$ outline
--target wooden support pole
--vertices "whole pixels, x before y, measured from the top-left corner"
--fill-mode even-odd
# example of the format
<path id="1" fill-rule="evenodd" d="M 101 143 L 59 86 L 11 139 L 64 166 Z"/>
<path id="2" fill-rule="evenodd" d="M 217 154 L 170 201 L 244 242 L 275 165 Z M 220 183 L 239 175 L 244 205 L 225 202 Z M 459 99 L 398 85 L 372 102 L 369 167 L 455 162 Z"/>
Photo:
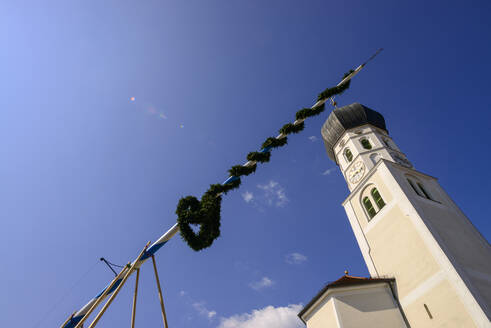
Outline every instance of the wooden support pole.
<path id="1" fill-rule="evenodd" d="M 125 283 L 128 278 L 131 274 L 135 268 L 135 267 L 139 262 L 140 259 L 143 255 L 150 244 L 150 242 L 148 242 L 137 258 L 133 263 L 123 278 L 121 282 L 114 292 L 93 321 L 90 325 L 89 328 L 93 328 L 98 322 L 107 309 L 119 292 Z"/>
<path id="2" fill-rule="evenodd" d="M 136 273 L 135 288 L 133 302 L 132 309 L 131 328 L 134 328 L 135 323 L 136 307 L 137 298 L 138 288 L 138 284 L 139 280 L 140 268 L 136 269 Z"/>
<path id="3" fill-rule="evenodd" d="M 156 263 L 154 256 L 152 254 L 152 258 L 155 275 L 157 284 L 160 302 L 163 319 L 165 328 L 168 328 L 168 326 L 165 309 L 164 304 L 163 297 L 160 284 L 157 270 Z"/>
<path id="4" fill-rule="evenodd" d="M 127 269 L 126 265 L 119 273 L 111 282 L 109 286 L 106 288 L 102 294 L 94 303 L 83 317 L 77 324 L 74 328 L 79 328 L 83 327 L 83 323 L 87 320 L 90 315 L 105 298 L 108 293 L 113 287 L 115 284 L 121 277 L 125 272 Z"/>
<path id="5" fill-rule="evenodd" d="M 72 319 L 76 312 L 75 312 L 71 314 L 61 326 L 60 328 L 62 328 Z"/>

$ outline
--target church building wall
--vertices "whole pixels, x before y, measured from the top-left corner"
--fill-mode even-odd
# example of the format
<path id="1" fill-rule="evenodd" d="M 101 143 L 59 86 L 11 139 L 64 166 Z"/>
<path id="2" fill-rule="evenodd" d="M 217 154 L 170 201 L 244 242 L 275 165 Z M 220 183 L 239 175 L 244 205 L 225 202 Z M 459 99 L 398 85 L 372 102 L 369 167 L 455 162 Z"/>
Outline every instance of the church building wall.
<path id="1" fill-rule="evenodd" d="M 334 299 L 331 297 L 325 297 L 307 317 L 306 320 L 307 324 L 307 328 L 339 328 L 337 317 L 334 306 Z"/>
<path id="2" fill-rule="evenodd" d="M 465 282 L 469 290 L 485 312 L 488 318 L 491 318 L 491 248 L 489 244 L 441 187 L 435 178 L 420 174 L 416 177 L 423 183 L 432 200 L 419 196 L 409 186 L 405 191 L 406 196 L 410 199 L 416 211 L 423 214 L 419 216 L 431 232 L 432 236 L 444 252 L 461 279 Z M 398 168 L 390 170 L 395 179 L 400 180 L 400 185 L 408 184 L 404 171 Z M 413 175 L 418 173 L 411 170 L 407 170 Z"/>
<path id="3" fill-rule="evenodd" d="M 396 277 L 398 295 L 401 299 L 421 283 L 439 271 L 439 267 L 426 247 L 422 239 L 408 218 L 403 213 L 399 206 L 394 206 L 381 218 L 381 222 L 372 227 L 366 234 L 368 241 L 371 246 L 371 254 L 379 274 Z"/>
<path id="4" fill-rule="evenodd" d="M 441 280 L 435 287 L 423 294 L 409 305 L 403 306 L 406 315 L 410 320 L 412 327 L 424 328 L 443 327 L 476 327 L 475 323 L 467 312 L 462 313 L 462 309 L 466 307 L 457 296 L 454 289 L 448 280 Z M 428 310 L 426 310 L 425 305 L 427 306 Z"/>
<path id="5" fill-rule="evenodd" d="M 361 327 L 368 328 L 378 328 L 382 327 L 401 328 L 407 328 L 406 324 L 397 303 L 394 298 L 391 289 L 387 283 L 372 283 L 372 284 L 347 287 L 336 287 L 327 291 L 320 300 L 316 302 L 308 312 L 301 317 L 306 322 L 307 328 L 357 328 Z"/>
<path id="6" fill-rule="evenodd" d="M 378 275 L 384 275 L 396 277 L 398 298 L 404 297 L 409 291 L 439 270 L 438 265 L 427 249 L 423 241 L 409 219 L 399 206 L 402 194 L 386 184 L 387 179 L 382 178 L 384 169 L 380 167 L 371 175 L 363 185 L 373 185 L 378 189 L 386 204 L 369 222 L 368 216 L 362 206 L 360 195 L 364 189 L 356 190 L 349 198 L 349 202 L 355 213 L 355 218 L 359 223 L 363 231 L 364 236 L 370 246 L 370 256 L 375 265 Z"/>
<path id="7" fill-rule="evenodd" d="M 389 136 L 383 116 L 375 111 L 357 103 L 333 110 L 321 130 L 327 153 L 339 166 L 351 193 L 343 204 L 371 277 L 395 278 L 395 292 L 410 324 L 416 327 L 430 326 L 435 327 L 491 327 L 491 246 L 472 224 L 439 184 L 436 178 L 417 171 Z"/>
<path id="8" fill-rule="evenodd" d="M 372 287 L 365 293 L 358 292 L 356 293 L 341 293 L 336 296 L 335 305 L 338 315 L 340 323 L 340 327 L 347 328 L 352 328 L 365 327 L 369 328 L 390 327 L 406 327 L 397 304 L 394 300 L 391 292 L 387 284 Z"/>
<path id="9" fill-rule="evenodd" d="M 377 276 L 396 277 L 396 292 L 403 308 L 409 307 L 412 309 L 406 315 L 410 323 L 415 326 L 426 324 L 429 319 L 428 313 L 422 303 L 434 310 L 447 307 L 460 306 L 460 311 L 453 317 L 446 315 L 444 319 L 440 318 L 442 325 L 431 319 L 431 326 L 436 327 L 442 327 L 454 320 L 461 322 L 473 321 L 468 311 L 462 309 L 476 310 L 476 304 L 469 300 L 463 307 L 461 298 L 466 298 L 465 292 L 457 290 L 454 282 L 460 279 L 444 257 L 444 252 L 438 252 L 437 243 L 414 207 L 414 200 L 407 197 L 406 193 L 412 193 L 411 189 L 403 174 L 398 175 L 392 172 L 389 167 L 396 164 L 383 161 L 363 179 L 360 188 L 355 188 L 344 204 L 351 222 L 356 220 L 362 232 L 357 238 L 365 239 L 361 244 L 365 243 L 368 247 L 368 256 L 364 256 L 366 262 L 371 261 Z M 361 196 L 366 187 L 373 185 L 378 189 L 386 204 L 370 221 L 368 216 L 361 202 Z M 428 293 L 433 296 L 431 302 L 423 295 Z M 470 327 L 480 326 L 474 322 Z M 413 305 L 419 303 L 419 308 Z M 436 194 L 432 186 L 431 191 Z M 422 228 L 426 234 L 422 234 Z M 449 210 L 454 211 L 454 207 Z M 427 213 L 425 208 L 425 218 Z"/>

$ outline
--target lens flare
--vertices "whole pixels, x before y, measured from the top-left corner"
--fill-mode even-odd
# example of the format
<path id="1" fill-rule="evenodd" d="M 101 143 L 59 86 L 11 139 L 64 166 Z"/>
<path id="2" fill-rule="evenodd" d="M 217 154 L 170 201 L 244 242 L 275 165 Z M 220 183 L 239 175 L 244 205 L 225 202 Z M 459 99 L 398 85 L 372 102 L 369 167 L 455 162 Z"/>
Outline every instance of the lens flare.
<path id="1" fill-rule="evenodd" d="M 163 112 L 159 110 L 152 104 L 148 104 L 148 105 L 141 106 L 137 106 L 140 107 L 142 111 L 150 115 L 151 116 L 155 116 L 157 119 L 162 120 L 166 120 L 169 118 Z M 136 98 L 134 96 L 129 98 L 130 102 L 135 102 Z M 179 126 L 182 128 L 185 126 L 181 125 Z"/>

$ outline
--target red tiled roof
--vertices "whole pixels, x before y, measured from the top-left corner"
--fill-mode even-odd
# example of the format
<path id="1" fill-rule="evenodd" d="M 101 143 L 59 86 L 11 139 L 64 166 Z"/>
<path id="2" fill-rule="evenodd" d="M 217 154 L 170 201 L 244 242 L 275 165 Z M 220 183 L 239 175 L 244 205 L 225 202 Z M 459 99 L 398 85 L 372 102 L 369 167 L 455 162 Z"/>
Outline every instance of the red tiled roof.
<path id="1" fill-rule="evenodd" d="M 361 284 L 365 283 L 369 281 L 381 281 L 379 280 L 385 281 L 386 279 L 381 278 L 359 277 L 347 275 L 343 276 L 337 280 L 327 284 L 326 287 L 332 288 L 333 287 L 337 287 L 344 286 Z"/>

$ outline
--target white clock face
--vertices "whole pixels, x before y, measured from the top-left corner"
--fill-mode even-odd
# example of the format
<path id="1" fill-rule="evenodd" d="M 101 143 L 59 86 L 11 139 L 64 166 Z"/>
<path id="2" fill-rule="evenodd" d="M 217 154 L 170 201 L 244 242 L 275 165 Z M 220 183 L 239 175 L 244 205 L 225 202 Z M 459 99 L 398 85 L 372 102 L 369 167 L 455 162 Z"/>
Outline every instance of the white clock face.
<path id="1" fill-rule="evenodd" d="M 352 184 L 356 184 L 357 183 L 361 180 L 364 175 L 365 171 L 365 166 L 362 162 L 358 161 L 353 164 L 349 170 L 348 175 L 349 179 Z"/>

